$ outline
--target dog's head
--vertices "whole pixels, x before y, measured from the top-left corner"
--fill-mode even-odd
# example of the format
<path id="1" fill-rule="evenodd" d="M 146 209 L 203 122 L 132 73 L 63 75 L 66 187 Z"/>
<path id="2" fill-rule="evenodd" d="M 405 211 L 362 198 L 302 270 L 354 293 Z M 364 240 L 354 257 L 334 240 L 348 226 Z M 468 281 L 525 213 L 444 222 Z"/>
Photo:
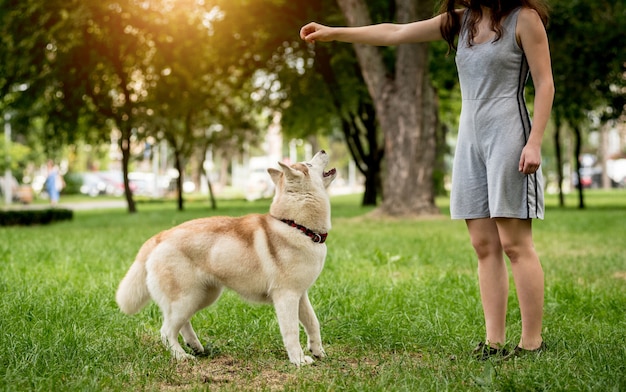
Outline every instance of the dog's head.
<path id="1" fill-rule="evenodd" d="M 290 219 L 319 233 L 327 233 L 331 227 L 330 216 L 330 200 L 326 189 L 336 177 L 336 169 L 324 170 L 329 161 L 328 155 L 322 150 L 315 155 L 310 161 L 296 163 L 289 166 L 279 162 L 280 169 L 269 168 L 268 171 L 276 187 L 274 198 L 270 210 L 270 214 L 279 219 Z"/>
<path id="2" fill-rule="evenodd" d="M 335 167 L 325 172 L 325 168 L 329 161 L 329 157 L 325 151 L 321 149 L 309 162 L 298 162 L 290 166 L 278 161 L 281 170 L 269 168 L 268 171 L 277 189 L 281 189 L 285 184 L 280 182 L 285 179 L 291 186 L 304 190 L 310 186 L 321 185 L 323 189 L 328 187 L 336 177 L 336 171 Z"/>

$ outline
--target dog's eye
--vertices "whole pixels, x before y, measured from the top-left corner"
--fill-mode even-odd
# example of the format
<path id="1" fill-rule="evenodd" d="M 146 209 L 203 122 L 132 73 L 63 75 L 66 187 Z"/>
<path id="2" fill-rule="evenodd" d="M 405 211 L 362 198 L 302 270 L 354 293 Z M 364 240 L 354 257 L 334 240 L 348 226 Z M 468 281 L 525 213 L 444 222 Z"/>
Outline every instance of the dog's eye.
<path id="1" fill-rule="evenodd" d="M 312 164 L 308 163 L 306 163 L 306 166 L 310 167 L 314 166 Z"/>

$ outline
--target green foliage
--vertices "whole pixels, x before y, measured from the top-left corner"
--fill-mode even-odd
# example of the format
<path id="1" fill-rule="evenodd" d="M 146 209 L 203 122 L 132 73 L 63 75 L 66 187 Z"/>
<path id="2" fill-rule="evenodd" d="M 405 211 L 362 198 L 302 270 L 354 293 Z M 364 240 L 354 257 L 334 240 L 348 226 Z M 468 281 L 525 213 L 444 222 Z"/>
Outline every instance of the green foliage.
<path id="1" fill-rule="evenodd" d="M 454 59 L 454 52 L 448 54 L 448 46 L 446 42 L 441 41 L 430 43 L 429 63 L 430 75 L 439 100 L 439 120 L 456 133 L 461 109 L 461 102 L 460 87 L 458 81 L 458 76 Z"/>
<path id="2" fill-rule="evenodd" d="M 21 175 L 22 171 L 30 161 L 31 155 L 31 149 L 28 147 L 20 143 L 11 143 L 8 149 L 4 138 L 0 138 L 0 173 L 3 173 L 8 168 L 13 172 L 18 181 L 21 180 Z M 8 151 L 8 157 L 7 154 L 7 149 Z"/>
<path id="3" fill-rule="evenodd" d="M 626 69 L 626 53 L 623 49 L 626 32 L 626 6 L 623 0 L 607 0 L 579 1 L 560 0 L 551 2 L 552 11 L 548 30 L 556 89 L 554 106 L 556 114 L 576 126 L 584 122 L 590 111 L 599 109 L 603 116 L 603 120 L 619 118 L 626 109 L 626 80 L 624 76 Z"/>
<path id="4" fill-rule="evenodd" d="M 108 138 L 113 127 L 121 132 L 120 143 L 123 155 L 123 169 L 129 166 L 131 137 L 138 143 L 147 136 L 168 141 L 176 154 L 176 161 L 184 166 L 191 154 L 210 145 L 236 153 L 244 144 L 258 142 L 260 133 L 255 124 L 261 105 L 252 96 L 275 95 L 277 82 L 267 87 L 255 85 L 257 71 L 282 67 L 287 47 L 284 32 L 288 31 L 295 41 L 297 18 L 284 18 L 284 11 L 295 17 L 306 8 L 281 1 L 257 3 L 247 1 L 181 2 L 160 1 L 144 2 L 132 0 L 95 2 L 91 1 L 27 0 L 22 2 L 8 1 L 0 2 L 0 34 L 3 50 L 0 54 L 0 112 L 10 111 L 15 114 L 15 133 L 27 138 L 35 133 L 48 155 L 79 140 L 96 143 Z M 220 132 L 209 139 L 206 131 L 212 126 L 219 126 Z M 129 194 L 129 210 L 133 200 Z"/>
<path id="5" fill-rule="evenodd" d="M 469 391 L 492 390 L 593 391 L 626 389 L 626 349 L 623 344 L 626 266 L 623 257 L 626 247 L 619 234 L 626 231 L 624 191 L 590 192 L 587 211 L 555 207 L 556 199 L 548 199 L 547 220 L 535 222 L 535 242 L 546 273 L 546 297 L 544 335 L 549 349 L 544 355 L 507 362 L 476 362 L 468 353 L 484 334 L 476 272 L 476 264 L 464 223 L 443 216 L 419 220 L 379 220 L 368 217 L 355 196 L 333 198 L 333 227 L 328 240 L 328 255 L 324 271 L 309 293 L 320 320 L 328 358 L 298 370 L 288 363 L 272 307 L 248 305 L 231 292 L 226 292 L 217 304 L 198 313 L 192 320 L 201 340 L 220 350 L 214 356 L 187 363 L 174 363 L 159 341 L 160 312 L 153 304 L 131 318 L 118 312 L 113 295 L 142 242 L 155 233 L 186 220 L 214 214 L 206 203 L 190 203 L 187 212 L 174 212 L 169 204 L 143 205 L 140 214 L 129 215 L 120 210 L 78 211 L 73 221 L 47 226 L 0 228 L 0 329 L 0 345 L 0 390 L 197 390 L 234 391 L 284 390 L 329 391 Z M 220 201 L 220 216 L 266 211 L 268 202 Z M 520 336 L 519 312 L 511 281 L 507 335 L 512 345 Z M 440 209 L 447 211 L 447 201 L 439 200 Z"/>

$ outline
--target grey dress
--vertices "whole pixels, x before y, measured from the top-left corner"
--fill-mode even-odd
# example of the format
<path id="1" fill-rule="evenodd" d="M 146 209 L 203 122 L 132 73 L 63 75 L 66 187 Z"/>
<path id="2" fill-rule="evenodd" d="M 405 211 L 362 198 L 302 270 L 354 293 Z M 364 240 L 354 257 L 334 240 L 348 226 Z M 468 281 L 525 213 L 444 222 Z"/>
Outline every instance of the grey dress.
<path id="1" fill-rule="evenodd" d="M 524 97 L 524 88 L 530 70 L 524 54 L 516 40 L 515 30 L 520 8 L 510 13 L 502 22 L 502 37 L 498 40 L 468 46 L 466 22 L 469 10 L 463 19 L 456 56 L 456 60 L 462 96 L 462 109 L 452 175 L 451 204 L 451 215 L 453 219 L 467 219 L 503 217 L 525 219 L 544 217 L 543 182 L 541 168 L 534 174 L 526 175 L 518 171 L 521 152 L 529 137 L 531 124 Z"/>

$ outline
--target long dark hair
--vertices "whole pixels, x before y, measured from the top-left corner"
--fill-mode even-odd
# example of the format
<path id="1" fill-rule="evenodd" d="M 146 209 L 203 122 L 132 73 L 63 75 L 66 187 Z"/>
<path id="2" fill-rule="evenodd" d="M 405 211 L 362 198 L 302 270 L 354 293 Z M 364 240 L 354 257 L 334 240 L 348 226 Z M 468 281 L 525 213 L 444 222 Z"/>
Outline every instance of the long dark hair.
<path id="1" fill-rule="evenodd" d="M 513 10 L 519 7 L 524 7 L 532 9 L 537 12 L 545 27 L 548 22 L 548 6 L 544 0 L 444 0 L 441 4 L 439 12 L 441 14 L 446 13 L 448 18 L 444 18 L 440 28 L 443 37 L 447 42 L 451 50 L 456 49 L 455 38 L 460 33 L 461 23 L 460 17 L 456 10 L 460 8 L 470 9 L 470 13 L 468 21 L 468 44 L 472 46 L 477 29 L 477 26 L 483 15 L 482 9 L 483 5 L 491 10 L 491 25 L 496 34 L 495 40 L 501 39 L 502 33 L 502 20 Z"/>

